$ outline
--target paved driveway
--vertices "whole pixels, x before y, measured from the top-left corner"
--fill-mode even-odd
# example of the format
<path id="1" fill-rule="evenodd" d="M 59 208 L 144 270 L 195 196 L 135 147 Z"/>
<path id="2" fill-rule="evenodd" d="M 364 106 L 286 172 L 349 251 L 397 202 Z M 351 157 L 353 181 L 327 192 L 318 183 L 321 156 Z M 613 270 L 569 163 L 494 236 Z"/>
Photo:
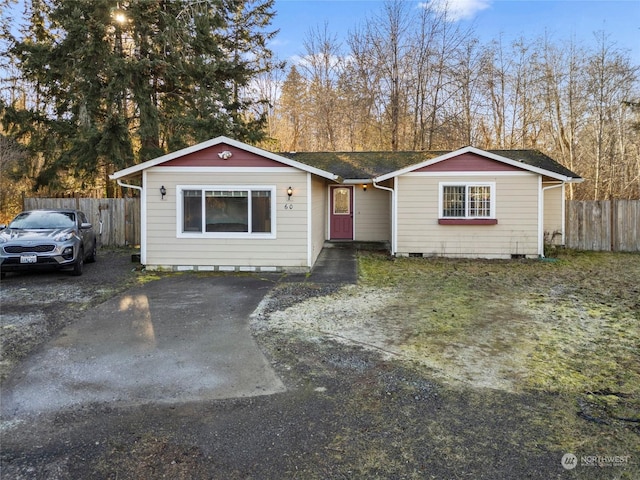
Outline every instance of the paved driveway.
<path id="1" fill-rule="evenodd" d="M 124 405 L 163 402 L 178 402 L 264 395 L 282 392 L 285 388 L 254 341 L 249 330 L 249 316 L 272 286 L 270 281 L 247 276 L 211 276 L 187 274 L 165 278 L 137 287 L 94 308 L 88 310 L 81 320 L 66 328 L 14 370 L 2 389 L 2 417 L 43 412 L 94 403 L 113 402 Z"/>

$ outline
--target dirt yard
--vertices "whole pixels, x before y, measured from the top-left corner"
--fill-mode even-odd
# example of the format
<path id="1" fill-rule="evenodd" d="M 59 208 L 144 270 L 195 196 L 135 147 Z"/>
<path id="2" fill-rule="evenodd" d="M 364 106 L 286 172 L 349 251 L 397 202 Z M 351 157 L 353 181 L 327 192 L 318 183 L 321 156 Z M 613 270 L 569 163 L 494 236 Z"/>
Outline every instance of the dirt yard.
<path id="1" fill-rule="evenodd" d="M 253 315 L 252 326 L 255 336 L 288 388 L 287 393 L 247 399 L 119 408 L 100 404 L 21 421 L 2 418 L 2 478 L 189 479 L 345 478 L 640 479 L 640 255 L 568 253 L 553 261 L 476 261 L 429 259 L 390 259 L 380 254 L 360 255 L 360 284 L 346 287 L 278 283 Z M 94 296 L 78 284 L 72 289 L 62 276 L 49 284 L 28 276 L 9 276 L 2 286 L 3 340 L 8 331 L 13 339 L 2 351 L 8 366 L 27 351 L 11 356 L 11 345 L 20 345 L 18 331 L 29 332 L 27 325 L 39 325 L 30 349 L 55 332 L 60 319 L 47 330 L 51 319 L 62 317 L 69 311 L 90 315 L 92 305 L 134 283 L 152 280 L 142 272 L 133 272 L 120 252 L 110 262 L 113 273 L 92 277 L 91 287 L 103 292 Z M 58 313 L 33 301 L 32 321 L 23 321 L 17 305 L 35 290 L 43 294 L 51 283 L 62 293 Z"/>

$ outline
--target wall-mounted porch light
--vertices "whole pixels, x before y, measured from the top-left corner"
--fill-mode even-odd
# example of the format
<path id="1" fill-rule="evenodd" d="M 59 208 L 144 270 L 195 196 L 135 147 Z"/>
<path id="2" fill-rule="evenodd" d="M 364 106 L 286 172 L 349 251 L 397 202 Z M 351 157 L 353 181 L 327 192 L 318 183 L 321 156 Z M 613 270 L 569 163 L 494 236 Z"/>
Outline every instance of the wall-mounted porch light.
<path id="1" fill-rule="evenodd" d="M 165 195 L 166 195 L 167 191 L 164 185 L 163 185 L 160 187 L 161 199 L 164 199 Z"/>
<path id="2" fill-rule="evenodd" d="M 293 190 L 291 186 L 289 186 L 287 190 L 288 199 L 290 200 L 292 196 L 293 192 Z"/>
<path id="3" fill-rule="evenodd" d="M 362 187 L 364 192 L 368 191 L 367 190 L 367 184 L 363 184 Z"/>

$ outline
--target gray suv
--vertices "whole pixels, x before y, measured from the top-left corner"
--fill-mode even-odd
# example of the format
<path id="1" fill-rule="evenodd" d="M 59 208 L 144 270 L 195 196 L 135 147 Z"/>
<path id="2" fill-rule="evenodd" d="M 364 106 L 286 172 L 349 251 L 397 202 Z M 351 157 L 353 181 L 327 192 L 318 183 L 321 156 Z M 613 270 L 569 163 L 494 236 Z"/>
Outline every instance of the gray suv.
<path id="1" fill-rule="evenodd" d="M 86 215 L 78 210 L 40 210 L 26 211 L 18 214 L 6 228 L 0 231 L 0 276 L 4 279 L 6 272 L 17 271 L 25 271 L 50 268 L 57 269 L 70 269 L 73 275 L 82 275 L 84 262 L 95 262 L 97 249 L 96 236 L 92 226 L 87 220 Z"/>

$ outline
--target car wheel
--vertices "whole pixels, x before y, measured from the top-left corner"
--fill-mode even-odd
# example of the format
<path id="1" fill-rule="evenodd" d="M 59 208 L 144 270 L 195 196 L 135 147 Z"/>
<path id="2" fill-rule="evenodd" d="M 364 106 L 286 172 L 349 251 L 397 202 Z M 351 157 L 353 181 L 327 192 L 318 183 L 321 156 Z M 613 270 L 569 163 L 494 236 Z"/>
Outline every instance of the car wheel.
<path id="1" fill-rule="evenodd" d="M 84 252 L 82 249 L 79 253 L 77 260 L 73 267 L 72 274 L 74 276 L 78 276 L 82 275 L 83 271 L 84 261 Z"/>
<path id="2" fill-rule="evenodd" d="M 94 242 L 90 255 L 87 257 L 86 262 L 89 263 L 93 263 L 96 261 L 97 255 L 97 244 L 98 243 Z"/>

